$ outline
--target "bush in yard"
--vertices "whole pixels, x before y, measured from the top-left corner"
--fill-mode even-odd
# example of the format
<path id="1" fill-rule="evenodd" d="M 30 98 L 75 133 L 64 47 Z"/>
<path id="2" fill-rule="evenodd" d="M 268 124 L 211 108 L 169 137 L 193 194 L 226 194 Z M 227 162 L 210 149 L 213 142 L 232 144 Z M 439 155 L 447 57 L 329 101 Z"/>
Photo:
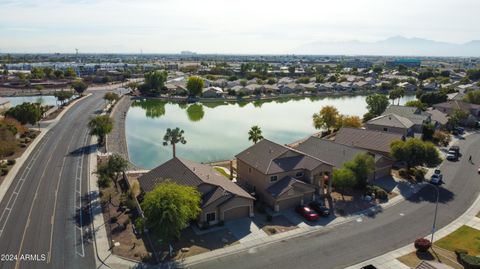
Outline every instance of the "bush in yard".
<path id="1" fill-rule="evenodd" d="M 388 198 L 388 194 L 385 190 L 381 189 L 377 190 L 376 191 L 376 198 L 380 199 L 381 200 L 387 200 Z"/>
<path id="2" fill-rule="evenodd" d="M 145 225 L 145 219 L 140 217 L 135 220 L 135 226 L 138 232 L 140 232 L 140 233 L 144 231 Z"/>
<path id="3" fill-rule="evenodd" d="M 14 159 L 9 159 L 7 162 L 8 165 L 14 165 L 16 162 L 16 160 Z"/>
<path id="4" fill-rule="evenodd" d="M 425 176 L 426 172 L 424 169 L 420 168 L 411 168 L 409 171 L 410 174 L 414 176 L 415 180 L 418 182 L 424 181 L 425 180 Z"/>
<path id="5" fill-rule="evenodd" d="M 420 252 L 427 252 L 432 245 L 432 242 L 431 244 L 430 240 L 423 238 L 419 238 L 415 240 L 414 243 L 415 248 Z"/>
<path id="6" fill-rule="evenodd" d="M 4 176 L 8 174 L 9 170 L 8 168 L 1 168 L 0 173 L 1 176 Z"/>
<path id="7" fill-rule="evenodd" d="M 464 267 L 466 269 L 480 269 L 480 257 L 476 257 L 474 256 L 468 255 L 468 251 L 461 249 L 456 249 L 455 252 L 459 261 Z"/>
<path id="8" fill-rule="evenodd" d="M 405 168 L 401 168 L 401 170 L 400 168 L 398 172 L 400 176 L 400 177 L 405 178 L 409 178 L 410 175 L 407 169 Z"/>

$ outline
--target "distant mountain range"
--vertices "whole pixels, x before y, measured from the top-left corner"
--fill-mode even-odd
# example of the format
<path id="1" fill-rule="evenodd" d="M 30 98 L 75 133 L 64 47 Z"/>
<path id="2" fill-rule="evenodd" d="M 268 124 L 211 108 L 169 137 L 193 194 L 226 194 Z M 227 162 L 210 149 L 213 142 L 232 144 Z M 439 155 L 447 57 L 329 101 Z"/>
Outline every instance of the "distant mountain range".
<path id="1" fill-rule="evenodd" d="M 458 57 L 462 56 L 471 57 L 480 57 L 480 40 L 475 40 L 462 44 L 457 44 L 437 41 L 419 38 L 408 38 L 401 36 L 395 36 L 387 39 L 375 42 L 364 42 L 355 40 L 343 42 L 315 42 L 306 44 L 294 50 L 293 53 L 298 54 L 329 55 L 371 55 L 402 56 L 453 56 Z"/>

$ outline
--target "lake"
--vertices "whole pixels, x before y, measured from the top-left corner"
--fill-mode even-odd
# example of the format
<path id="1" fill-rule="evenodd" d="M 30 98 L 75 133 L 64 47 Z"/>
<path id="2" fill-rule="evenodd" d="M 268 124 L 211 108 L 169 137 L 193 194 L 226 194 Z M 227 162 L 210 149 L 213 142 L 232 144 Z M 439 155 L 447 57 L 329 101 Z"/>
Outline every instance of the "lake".
<path id="1" fill-rule="evenodd" d="M 37 95 L 39 96 L 23 96 L 7 97 L 3 97 L 11 102 L 12 106 L 16 106 L 25 102 L 36 103 L 40 102 L 43 105 L 56 105 L 56 99 L 54 96 L 48 95 L 41 95 L 43 96 Z"/>
<path id="2" fill-rule="evenodd" d="M 248 140 L 248 132 L 252 125 L 261 126 L 264 138 L 283 144 L 290 143 L 317 132 L 312 123 L 312 115 L 320 110 L 322 106 L 329 105 L 335 106 L 341 114 L 362 116 L 367 112 L 365 100 L 366 96 L 344 96 L 340 97 L 304 98 L 234 103 L 214 102 L 191 104 L 176 103 L 150 99 L 142 101 L 135 101 L 128 112 L 126 120 L 126 135 L 130 160 L 137 166 L 150 169 L 172 158 L 172 146 L 163 146 L 163 137 L 167 128 L 179 127 L 185 131 L 186 144 L 177 144 L 177 156 L 199 162 L 209 162 L 230 159 L 253 143 Z M 402 104 L 410 100 L 414 100 L 416 96 L 406 96 L 399 102 Z"/>

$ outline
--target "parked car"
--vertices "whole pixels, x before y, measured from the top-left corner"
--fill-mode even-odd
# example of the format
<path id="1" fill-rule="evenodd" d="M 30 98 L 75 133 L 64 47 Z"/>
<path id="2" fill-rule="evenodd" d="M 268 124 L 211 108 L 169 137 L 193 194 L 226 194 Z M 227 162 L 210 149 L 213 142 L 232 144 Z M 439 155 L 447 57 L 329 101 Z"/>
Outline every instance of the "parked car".
<path id="1" fill-rule="evenodd" d="M 477 172 L 480 174 L 480 167 L 479 165 Z"/>
<path id="2" fill-rule="evenodd" d="M 458 156 L 456 157 L 460 157 L 460 150 L 459 146 L 452 146 L 449 148 L 449 152 L 451 151 L 456 152 L 454 153 Z"/>
<path id="3" fill-rule="evenodd" d="M 458 160 L 458 156 L 456 152 L 451 150 L 449 150 L 447 154 L 446 159 L 450 161 L 456 161 Z"/>
<path id="4" fill-rule="evenodd" d="M 443 175 L 441 174 L 434 174 L 431 176 L 430 183 L 434 185 L 439 185 L 443 184 Z"/>
<path id="5" fill-rule="evenodd" d="M 376 269 L 378 268 L 373 265 L 369 264 L 369 265 L 364 266 L 359 269 Z"/>
<path id="6" fill-rule="evenodd" d="M 309 207 L 304 205 L 301 205 L 296 207 L 296 212 L 298 213 L 307 220 L 311 221 L 315 221 L 319 219 L 319 215 Z"/>
<path id="7" fill-rule="evenodd" d="M 325 206 L 321 203 L 317 201 L 313 201 L 309 203 L 309 207 L 313 209 L 315 211 L 321 216 L 326 216 L 330 215 L 330 209 Z"/>

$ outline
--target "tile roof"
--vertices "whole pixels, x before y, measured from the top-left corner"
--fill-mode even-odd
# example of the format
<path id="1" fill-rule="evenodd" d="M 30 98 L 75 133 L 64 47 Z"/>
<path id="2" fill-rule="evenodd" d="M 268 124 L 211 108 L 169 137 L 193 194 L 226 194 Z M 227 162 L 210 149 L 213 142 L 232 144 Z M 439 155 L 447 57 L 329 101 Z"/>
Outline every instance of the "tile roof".
<path id="1" fill-rule="evenodd" d="M 431 116 L 431 120 L 439 123 L 442 125 L 443 125 L 447 124 L 448 120 L 448 115 L 438 110 L 433 108 L 429 108 L 427 111 Z"/>
<path id="2" fill-rule="evenodd" d="M 271 174 L 300 169 L 304 169 L 311 170 L 317 167 L 323 163 L 328 164 L 328 163 L 310 156 L 291 148 L 278 144 L 266 139 L 263 139 L 235 156 L 236 158 L 246 163 L 264 174 Z M 283 155 L 288 152 L 293 153 L 292 155 L 283 157 Z"/>
<path id="3" fill-rule="evenodd" d="M 218 198 L 220 193 L 224 195 L 228 194 L 228 193 L 246 198 L 253 199 L 246 191 L 217 172 L 213 167 L 187 160 L 178 158 L 173 158 L 145 174 L 138 179 L 141 187 L 146 192 L 153 190 L 156 185 L 167 180 L 171 180 L 181 185 L 185 185 L 197 187 L 203 184 L 207 184 L 218 187 L 215 193 L 210 195 L 212 195 Z"/>
<path id="4" fill-rule="evenodd" d="M 402 139 L 402 134 L 384 132 L 372 130 L 363 129 L 355 128 L 349 128 L 343 127 L 336 133 L 334 141 L 338 143 L 354 147 L 386 153 L 388 155 L 390 151 L 390 145 L 393 141 Z"/>
<path id="5" fill-rule="evenodd" d="M 410 128 L 414 125 L 412 121 L 407 118 L 400 116 L 396 114 L 385 114 L 387 115 L 382 115 L 377 117 L 370 120 L 365 124 L 370 125 L 376 125 L 393 127 L 402 128 Z"/>
<path id="6" fill-rule="evenodd" d="M 266 191 L 274 198 L 276 198 L 290 191 L 293 191 L 302 193 L 306 189 L 310 191 L 315 190 L 313 186 L 295 178 L 290 176 L 286 176 L 278 181 L 274 184 L 267 188 Z"/>
<path id="7" fill-rule="evenodd" d="M 349 146 L 342 144 L 337 143 L 333 141 L 324 139 L 317 137 L 312 136 L 307 139 L 299 144 L 296 148 L 300 151 L 304 152 L 311 156 L 327 161 L 332 164 L 337 168 L 343 167 L 343 164 L 354 159 L 356 155 L 363 153 L 367 153 L 368 151 L 362 149 Z M 378 154 L 374 156 L 376 161 L 382 157 L 382 156 Z"/>
<path id="8" fill-rule="evenodd" d="M 480 109 L 480 105 L 468 103 L 463 101 L 457 100 L 449 100 L 449 101 L 437 104 L 435 104 L 432 106 L 436 108 L 453 109 L 459 109 L 463 110 L 468 111 L 472 109 Z"/>
<path id="9" fill-rule="evenodd" d="M 426 121 L 428 121 L 429 115 L 428 113 L 424 112 L 419 109 L 415 107 L 411 107 L 396 105 L 390 105 L 385 111 L 382 115 L 393 114 L 395 114 L 406 118 L 413 122 L 415 124 L 422 124 Z"/>

